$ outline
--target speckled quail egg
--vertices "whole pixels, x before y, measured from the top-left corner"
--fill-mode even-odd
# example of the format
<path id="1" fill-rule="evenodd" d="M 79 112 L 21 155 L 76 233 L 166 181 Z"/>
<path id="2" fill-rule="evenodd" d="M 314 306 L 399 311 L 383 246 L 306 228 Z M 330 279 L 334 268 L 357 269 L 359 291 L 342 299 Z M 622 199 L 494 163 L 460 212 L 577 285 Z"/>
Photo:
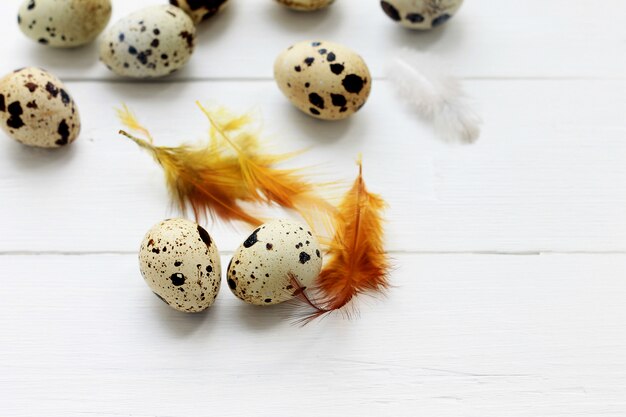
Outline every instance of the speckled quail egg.
<path id="1" fill-rule="evenodd" d="M 73 142 L 78 136 L 81 126 L 79 114 L 76 106 L 63 83 L 53 75 L 42 69 L 30 67 L 17 70 L 0 79 L 0 124 L 2 128 L 9 136 L 26 145 L 45 148 L 57 148 Z"/>
<path id="2" fill-rule="evenodd" d="M 365 103 L 369 96 L 371 89 L 371 77 L 368 67 L 361 57 L 348 48 L 334 43 L 322 41 L 305 41 L 296 44 L 281 53 L 275 61 L 274 70 L 275 79 L 281 91 L 297 108 L 314 117 L 326 120 L 337 120 L 346 118 L 360 109 Z"/>
<path id="3" fill-rule="evenodd" d="M 321 9 L 326 7 L 334 3 L 334 0 L 276 0 L 277 2 L 290 8 L 295 10 L 302 11 L 313 11 Z"/>
<path id="4" fill-rule="evenodd" d="M 197 24 L 208 19 L 216 14 L 226 6 L 228 0 L 170 0 L 170 4 L 181 8 L 189 15 L 196 25 Z"/>
<path id="5" fill-rule="evenodd" d="M 382 0 L 381 5 L 384 12 L 393 20 L 408 28 L 422 30 L 426 30 L 440 26 L 451 18 L 457 12 L 464 0 Z"/>
<path id="6" fill-rule="evenodd" d="M 163 221 L 155 225 L 148 231 L 143 240 L 139 252 L 139 260 L 141 273 L 145 281 L 154 293 L 163 301 L 171 307 L 182 312 L 201 312 L 212 305 L 220 289 L 221 275 L 220 259 L 217 247 L 207 231 L 199 225 L 186 219 L 177 218 Z"/>
<path id="7" fill-rule="evenodd" d="M 236 296 L 245 302 L 256 305 L 268 305 L 277 304 L 291 299 L 296 290 L 293 286 L 290 277 L 291 273 L 303 288 L 311 286 L 319 275 L 322 265 L 322 255 L 318 241 L 307 226 L 291 220 L 277 220 L 265 224 L 253 232 L 236 251 L 228 267 L 227 280 L 229 287 Z"/>
<path id="8" fill-rule="evenodd" d="M 111 0 L 24 0 L 19 10 L 18 19 L 19 27 L 26 36 L 40 43 L 54 47 L 74 47 L 90 43 L 103 31 L 110 19 L 112 9 Z"/>
<path id="9" fill-rule="evenodd" d="M 169 5 L 158 5 L 148 7 L 137 11 L 118 21 L 106 31 L 100 46 L 100 59 L 113 71 L 119 75 L 137 78 L 147 78 L 164 76 L 171 73 L 184 66 L 188 61 L 193 53 L 196 33 L 195 25 L 191 19 L 184 11 L 177 7 Z"/>

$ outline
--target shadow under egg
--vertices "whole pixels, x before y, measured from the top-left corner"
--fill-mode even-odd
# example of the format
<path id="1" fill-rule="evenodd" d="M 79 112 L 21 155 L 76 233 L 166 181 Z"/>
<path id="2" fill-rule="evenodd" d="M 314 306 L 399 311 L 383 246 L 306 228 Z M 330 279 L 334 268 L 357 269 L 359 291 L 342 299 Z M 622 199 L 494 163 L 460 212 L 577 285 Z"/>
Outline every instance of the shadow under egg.
<path id="1" fill-rule="evenodd" d="M 257 306 L 249 304 L 243 302 L 239 302 L 239 305 L 235 307 L 236 320 L 251 330 L 260 331 L 265 331 L 285 323 L 287 322 L 284 310 L 279 307 L 282 305 L 266 306 Z"/>
<path id="2" fill-rule="evenodd" d="M 199 331 L 209 319 L 209 317 L 215 314 L 212 310 L 216 308 L 215 303 L 204 311 L 195 313 L 187 313 L 176 310 L 171 307 L 157 295 L 153 294 L 153 300 L 151 304 L 153 314 L 165 330 L 172 335 L 178 337 L 188 337 Z"/>
<path id="3" fill-rule="evenodd" d="M 286 114 L 291 123 L 295 124 L 293 134 L 316 144 L 338 142 L 348 134 L 353 123 L 356 123 L 356 118 L 363 116 L 360 111 L 345 119 L 339 120 L 324 120 L 315 118 L 309 115 L 287 102 L 286 102 L 282 111 Z"/>
<path id="4" fill-rule="evenodd" d="M 305 33 L 313 31 L 327 34 L 332 38 L 332 28 L 340 27 L 343 18 L 339 12 L 340 8 L 331 5 L 322 9 L 311 11 L 299 11 L 291 9 L 274 1 L 268 1 L 265 9 L 260 13 L 265 15 L 263 18 L 276 23 L 276 27 L 283 29 L 291 34 Z M 303 40 L 295 37 L 294 41 Z"/>
<path id="5" fill-rule="evenodd" d="M 41 45 L 29 40 L 24 40 L 22 51 L 25 57 L 24 62 L 28 62 L 30 66 L 40 67 L 54 74 L 66 72 L 69 67 L 76 74 L 82 74 L 95 67 L 103 65 L 99 59 L 99 47 L 101 38 L 99 37 L 88 44 L 71 48 L 60 48 Z"/>
<path id="6" fill-rule="evenodd" d="M 458 50 L 462 49 L 464 43 L 467 38 L 461 19 L 457 17 L 453 16 L 450 21 L 440 26 L 427 30 L 417 30 L 404 27 L 394 22 L 390 22 L 389 27 L 385 31 L 385 36 L 389 38 L 389 42 L 399 48 L 403 47 L 407 47 L 423 51 L 436 50 L 439 54 L 443 50 L 453 49 Z"/>
<path id="7" fill-rule="evenodd" d="M 70 144 L 56 148 L 44 148 L 28 146 L 21 143 L 9 137 L 4 132 L 0 132 L 0 136 L 6 136 L 0 139 L 4 142 L 0 148 L 5 148 L 3 153 L 7 155 L 7 162 L 14 165 L 19 169 L 25 169 L 31 172 L 45 171 L 51 169 L 58 169 L 69 165 L 78 152 L 77 146 L 80 146 L 80 141 L 88 140 L 79 134 L 78 138 Z"/>
<path id="8" fill-rule="evenodd" d="M 236 12 L 235 8 L 240 6 L 234 1 L 230 1 L 234 4 L 229 4 L 218 13 L 203 21 L 196 25 L 196 43 L 195 48 L 198 50 L 193 53 L 197 54 L 199 50 L 206 48 L 211 48 L 213 43 L 221 42 L 224 37 L 228 34 L 228 30 L 233 27 L 232 23 L 236 18 Z"/>

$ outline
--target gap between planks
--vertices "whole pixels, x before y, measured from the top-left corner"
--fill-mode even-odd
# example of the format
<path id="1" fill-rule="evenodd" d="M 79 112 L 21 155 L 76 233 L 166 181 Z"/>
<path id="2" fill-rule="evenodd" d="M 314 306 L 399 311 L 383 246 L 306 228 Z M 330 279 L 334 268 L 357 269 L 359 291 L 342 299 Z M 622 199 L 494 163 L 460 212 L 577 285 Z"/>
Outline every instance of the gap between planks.
<path id="1" fill-rule="evenodd" d="M 386 253 L 391 256 L 399 255 L 434 256 L 440 255 L 444 256 L 451 255 L 501 256 L 531 256 L 554 255 L 587 255 L 591 256 L 598 255 L 626 255 L 626 251 L 552 251 L 548 250 L 528 251 L 491 251 L 487 250 L 481 251 L 427 251 L 393 250 Z M 0 251 L 0 257 L 19 256 L 104 256 L 117 255 L 121 256 L 136 255 L 138 251 Z M 225 256 L 232 256 L 235 251 L 220 251 L 220 255 Z"/>
<path id="2" fill-rule="evenodd" d="M 171 84 L 201 82 L 269 82 L 274 81 L 273 77 L 262 76 L 260 77 L 184 77 L 168 79 L 134 79 L 85 77 L 63 77 L 63 82 L 76 83 L 100 83 L 123 84 Z M 605 77 L 583 76 L 456 76 L 457 79 L 463 81 L 626 81 L 626 76 Z M 371 77 L 375 82 L 389 82 L 387 77 Z"/>

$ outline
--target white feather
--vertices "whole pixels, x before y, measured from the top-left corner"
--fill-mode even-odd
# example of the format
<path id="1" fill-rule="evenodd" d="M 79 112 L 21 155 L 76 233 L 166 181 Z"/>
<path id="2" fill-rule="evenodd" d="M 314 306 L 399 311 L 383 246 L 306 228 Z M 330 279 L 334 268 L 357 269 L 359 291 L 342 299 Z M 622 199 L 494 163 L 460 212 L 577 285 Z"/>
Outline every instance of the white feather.
<path id="1" fill-rule="evenodd" d="M 399 94 L 411 104 L 422 117 L 432 122 L 438 135 L 444 139 L 472 143 L 479 137 L 481 120 L 479 116 L 472 110 L 458 80 L 447 74 L 443 64 L 431 55 L 403 48 L 394 55 L 387 66 L 387 77 L 395 86 Z"/>

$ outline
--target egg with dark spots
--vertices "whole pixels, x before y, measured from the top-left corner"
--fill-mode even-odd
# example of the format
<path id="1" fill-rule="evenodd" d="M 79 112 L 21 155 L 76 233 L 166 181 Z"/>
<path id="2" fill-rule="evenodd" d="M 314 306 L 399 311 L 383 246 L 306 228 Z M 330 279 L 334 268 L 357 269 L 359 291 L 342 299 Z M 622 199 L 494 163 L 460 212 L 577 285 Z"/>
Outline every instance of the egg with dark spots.
<path id="1" fill-rule="evenodd" d="M 347 118 L 362 108 L 366 102 L 371 91 L 372 79 L 367 65 L 359 55 L 345 46 L 325 41 L 305 41 L 294 45 L 283 52 L 277 57 L 274 67 L 274 74 L 277 85 L 283 94 L 290 100 L 292 104 L 305 113 L 316 118 L 326 120 L 339 120 Z"/>
<path id="2" fill-rule="evenodd" d="M 210 307 L 214 302 L 220 289 L 221 279 L 221 269 L 219 253 L 214 241 L 206 230 L 196 223 L 183 219 L 168 219 L 157 224 L 150 229 L 142 241 L 139 252 L 140 271 L 145 281 L 155 295 L 171 307 L 179 311 L 191 313 L 200 312 Z"/>
<path id="3" fill-rule="evenodd" d="M 297 280 L 300 287 L 311 287 L 319 275 L 322 265 L 322 256 L 319 243 L 311 231 L 307 226 L 293 220 L 278 220 L 265 224 L 250 233 L 249 237 L 242 243 L 233 256 L 228 268 L 227 277 L 229 287 L 236 296 L 247 303 L 262 306 L 278 304 L 293 298 L 298 286 L 294 286 L 291 277 Z"/>
<path id="4" fill-rule="evenodd" d="M 382 0 L 380 3 L 383 11 L 389 18 L 407 28 L 421 30 L 427 30 L 441 26 L 445 23 L 456 13 L 463 3 L 463 0 Z"/>
<path id="5" fill-rule="evenodd" d="M 334 3 L 334 0 L 276 0 L 277 2 L 294 10 L 301 11 L 314 11 L 322 9 Z"/>
<path id="6" fill-rule="evenodd" d="M 43 69 L 32 67 L 28 67 L 13 72 L 0 79 L 0 125 L 6 134 L 24 145 L 45 148 L 57 148 L 69 145 L 78 137 L 81 127 L 80 117 L 77 107 L 66 86 L 56 77 Z"/>
<path id="7" fill-rule="evenodd" d="M 80 46 L 92 42 L 105 28 L 110 19 L 112 10 L 111 0 L 23 0 L 18 13 L 18 23 L 22 32 L 31 39 L 43 45 L 54 47 L 67 48 Z"/>
<path id="8" fill-rule="evenodd" d="M 218 13 L 228 4 L 228 0 L 169 0 L 170 4 L 180 8 L 186 12 L 196 24 L 198 24 L 212 17 Z"/>
<path id="9" fill-rule="evenodd" d="M 118 75 L 135 78 L 150 78 L 161 77 L 172 73 L 186 65 L 194 51 L 196 36 L 196 28 L 190 17 L 181 9 L 171 5 L 159 5 L 148 7 L 137 11 L 121 19 L 109 28 L 103 36 L 100 46 L 100 59 L 107 67 Z"/>

